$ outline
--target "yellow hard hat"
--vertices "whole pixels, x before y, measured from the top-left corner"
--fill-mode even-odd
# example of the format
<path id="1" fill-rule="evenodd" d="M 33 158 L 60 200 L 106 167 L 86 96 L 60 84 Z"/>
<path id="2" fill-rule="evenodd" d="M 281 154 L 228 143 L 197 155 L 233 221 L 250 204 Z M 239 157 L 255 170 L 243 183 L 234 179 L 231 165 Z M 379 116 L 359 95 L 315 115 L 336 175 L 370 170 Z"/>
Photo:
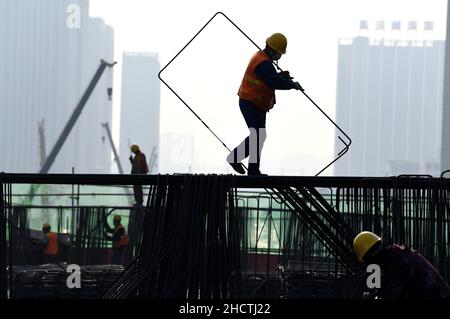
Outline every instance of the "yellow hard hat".
<path id="1" fill-rule="evenodd" d="M 356 256 L 360 262 L 362 262 L 364 256 L 374 245 L 380 241 L 381 241 L 381 238 L 375 234 L 371 232 L 367 231 L 363 231 L 356 236 L 353 242 L 353 250 L 356 255 Z"/>
<path id="2" fill-rule="evenodd" d="M 133 153 L 139 150 L 139 146 L 136 144 L 132 144 L 130 148 Z"/>
<path id="3" fill-rule="evenodd" d="M 281 54 L 285 54 L 286 52 L 287 43 L 287 39 L 283 34 L 279 33 L 275 33 L 266 39 L 266 41 L 267 45 L 271 48 L 277 52 Z"/>
<path id="4" fill-rule="evenodd" d="M 113 219 L 114 220 L 122 221 L 121 220 L 121 216 L 119 215 L 115 215 Z"/>
<path id="5" fill-rule="evenodd" d="M 49 228 L 52 226 L 48 223 L 44 223 L 42 227 L 43 229 L 48 228 Z"/>

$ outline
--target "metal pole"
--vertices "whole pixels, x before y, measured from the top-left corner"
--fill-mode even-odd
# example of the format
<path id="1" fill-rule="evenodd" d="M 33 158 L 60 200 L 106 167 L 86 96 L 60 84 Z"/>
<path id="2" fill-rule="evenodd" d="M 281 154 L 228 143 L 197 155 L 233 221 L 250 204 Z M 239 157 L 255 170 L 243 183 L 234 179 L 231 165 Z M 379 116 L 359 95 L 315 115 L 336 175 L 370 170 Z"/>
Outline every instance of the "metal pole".
<path id="1" fill-rule="evenodd" d="M 0 175 L 0 299 L 7 299 L 7 282 L 6 259 L 6 253 L 7 249 L 6 236 L 6 212 L 5 208 L 6 204 L 4 200 L 4 174 L 3 171 Z"/>
<path id="2" fill-rule="evenodd" d="M 108 122 L 104 123 L 101 123 L 101 124 L 105 129 L 113 151 L 115 161 L 116 161 L 118 168 L 119 174 L 124 174 L 124 172 L 121 164 L 120 159 L 118 154 L 114 143 L 112 137 Z"/>

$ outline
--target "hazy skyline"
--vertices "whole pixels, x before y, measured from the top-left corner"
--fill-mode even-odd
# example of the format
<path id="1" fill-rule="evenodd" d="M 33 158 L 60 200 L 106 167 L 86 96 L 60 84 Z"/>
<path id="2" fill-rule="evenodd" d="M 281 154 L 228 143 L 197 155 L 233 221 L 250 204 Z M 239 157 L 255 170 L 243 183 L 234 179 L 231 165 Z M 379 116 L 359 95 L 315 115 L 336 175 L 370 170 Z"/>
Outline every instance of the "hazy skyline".
<path id="1" fill-rule="evenodd" d="M 280 66 L 289 71 L 302 84 L 306 91 L 331 118 L 335 118 L 338 39 L 351 38 L 358 34 L 360 20 L 368 20 L 370 29 L 369 34 L 378 38 L 393 36 L 390 32 L 373 31 L 375 24 L 384 19 L 386 30 L 390 29 L 390 22 L 401 20 L 404 30 L 410 20 L 418 21 L 420 30 L 425 21 L 434 21 L 433 39 L 445 39 L 446 1 L 365 1 L 345 0 L 337 2 L 328 0 L 291 2 L 287 1 L 278 2 L 276 7 L 270 6 L 268 1 L 259 1 L 257 15 L 253 9 L 256 2 L 218 1 L 168 1 L 159 4 L 142 0 L 90 0 L 90 17 L 98 17 L 114 29 L 114 53 L 118 66 L 114 68 L 113 113 L 112 127 L 114 139 L 118 143 L 121 91 L 122 53 L 127 52 L 152 52 L 158 55 L 161 66 L 165 65 L 216 11 L 223 11 L 262 47 L 267 36 L 274 32 L 284 32 L 288 38 L 288 53 L 280 60 Z M 238 108 L 237 90 L 250 57 L 257 49 L 220 15 L 164 72 L 163 77 L 193 108 L 229 147 L 233 148 L 248 132 Z M 298 91 L 278 92 L 276 107 L 269 113 L 267 121 L 268 138 L 263 152 L 262 169 L 270 174 L 313 175 L 333 158 L 335 139 L 333 126 Z M 168 133 L 193 135 L 194 162 L 185 167 L 195 172 L 212 173 L 228 173 L 232 171 L 224 160 L 228 152 L 166 87 L 161 88 L 161 135 Z M 56 33 L 67 27 L 64 21 L 49 21 Z M 398 37 L 421 38 L 421 33 L 403 31 Z M 84 54 L 92 51 L 94 44 L 90 42 L 77 49 Z M 65 6 L 59 7 L 61 17 L 70 16 L 70 12 L 65 10 Z M 74 97 L 68 104 L 75 105 L 80 97 Z M 77 154 L 83 158 L 89 159 L 89 152 Z M 81 21 L 81 28 L 89 28 L 87 21 Z M 162 173 L 173 172 L 169 166 Z M 12 10 L 17 2 L 9 2 Z M 90 74 L 94 70 L 82 70 Z M 48 149 L 54 146 L 49 142 Z"/>
<path id="2" fill-rule="evenodd" d="M 115 29 L 115 52 L 118 62 L 123 51 L 145 51 L 158 53 L 162 67 L 168 62 L 216 11 L 223 11 L 262 47 L 267 36 L 274 32 L 284 32 L 288 38 L 288 52 L 280 61 L 280 66 L 290 71 L 303 86 L 308 94 L 334 119 L 335 113 L 336 97 L 336 78 L 338 39 L 357 35 L 360 20 L 368 20 L 372 28 L 377 20 L 385 20 L 387 30 L 391 20 L 401 20 L 405 24 L 410 20 L 425 21 L 434 20 L 434 38 L 444 40 L 447 2 L 443 0 L 425 1 L 358 1 L 352 0 L 332 1 L 328 0 L 310 1 L 279 1 L 275 7 L 268 1 L 258 1 L 257 14 L 254 9 L 256 1 L 168 1 L 157 3 L 141 0 L 91 0 L 91 15 L 101 17 Z M 294 92 L 279 92 L 277 104 L 268 117 L 268 137 L 263 154 L 262 168 L 272 174 L 313 174 L 333 157 L 334 139 L 334 129 L 305 99 Z M 228 55 L 239 51 L 243 53 L 232 55 L 240 65 L 228 64 L 226 74 L 214 73 L 223 77 L 228 86 L 218 90 L 225 105 L 217 105 L 221 120 L 230 123 L 234 134 L 227 135 L 227 128 L 218 127 L 219 135 L 231 147 L 248 132 L 238 110 L 236 93 L 245 66 L 253 47 L 244 41 L 235 46 L 240 40 L 230 27 L 218 22 L 214 27 L 224 32 L 211 37 L 214 45 L 201 47 L 201 42 L 193 43 L 192 54 L 203 52 L 202 60 L 190 55 L 183 56 L 188 60 L 196 62 L 194 80 L 208 75 L 210 70 L 201 65 L 213 66 L 216 61 L 225 61 Z M 196 152 L 208 151 L 206 163 L 224 172 L 228 170 L 224 158 L 226 151 L 193 116 L 172 94 L 168 89 L 162 86 L 161 93 L 161 134 L 172 131 L 177 132 L 189 131 L 193 133 L 196 140 Z M 196 111 L 205 117 L 212 116 L 207 108 L 211 103 L 201 87 L 185 87 L 182 78 L 174 76 L 176 71 L 173 67 L 173 77 L 180 81 L 181 95 L 191 100 L 200 101 Z M 114 95 L 114 124 L 118 123 L 119 94 Z M 120 88 L 119 71 L 115 70 L 115 86 Z M 212 128 L 217 127 L 214 123 L 209 123 Z M 232 38 L 230 42 L 225 41 L 228 37 Z M 296 130 L 288 131 L 293 126 Z M 195 86 L 195 80 L 190 83 Z"/>
<path id="3" fill-rule="evenodd" d="M 1 0 L 0 5 L 0 151 L 0 171 L 26 173 L 35 173 L 40 171 L 41 166 L 52 149 L 95 72 L 99 67 L 101 58 L 108 60 L 113 59 L 113 30 L 101 19 L 89 17 L 87 1 L 79 1 L 79 13 L 83 23 L 83 28 L 71 28 L 67 26 L 67 8 L 73 4 L 73 0 L 44 1 L 38 0 Z M 103 142 L 104 131 L 99 123 L 112 121 L 112 103 L 108 99 L 107 90 L 112 84 L 112 70 L 108 68 L 99 80 L 86 105 L 49 170 L 52 173 L 71 173 L 73 168 L 78 173 L 110 173 L 110 146 Z M 42 135 L 38 133 L 38 121 L 44 120 Z"/>
<path id="4" fill-rule="evenodd" d="M 335 174 L 339 176 L 390 176 L 404 174 L 427 174 L 435 176 L 440 175 L 440 152 L 441 148 L 445 42 L 440 40 L 418 43 L 371 43 L 366 37 L 356 37 L 352 44 L 340 44 L 339 51 L 337 101 L 337 120 L 353 137 L 352 152 L 343 160 L 335 164 Z"/>

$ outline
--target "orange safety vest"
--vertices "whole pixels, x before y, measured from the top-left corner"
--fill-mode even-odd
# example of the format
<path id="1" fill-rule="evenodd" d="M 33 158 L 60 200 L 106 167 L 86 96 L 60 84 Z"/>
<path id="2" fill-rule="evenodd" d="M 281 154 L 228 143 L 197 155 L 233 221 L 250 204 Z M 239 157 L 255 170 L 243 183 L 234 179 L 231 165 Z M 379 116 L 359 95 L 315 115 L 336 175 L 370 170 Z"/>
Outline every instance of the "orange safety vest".
<path id="1" fill-rule="evenodd" d="M 123 225 L 119 225 L 114 231 L 113 236 L 119 229 L 123 229 L 123 234 L 118 241 L 114 242 L 113 243 L 113 248 L 118 248 L 122 247 L 127 246 L 129 242 L 128 237 L 126 233 L 125 228 Z"/>
<path id="2" fill-rule="evenodd" d="M 48 237 L 48 244 L 45 249 L 45 253 L 48 255 L 50 255 L 54 256 L 58 254 L 59 247 L 58 243 L 58 239 L 56 234 L 52 232 L 50 232 L 45 235 Z"/>
<path id="3" fill-rule="evenodd" d="M 250 61 L 246 70 L 240 87 L 238 93 L 238 95 L 241 99 L 249 101 L 256 105 L 259 108 L 265 111 L 267 111 L 271 109 L 275 103 L 275 90 L 270 87 L 262 80 L 257 77 L 254 71 L 256 67 L 262 62 L 267 60 L 271 61 L 268 55 L 263 51 L 259 51 L 253 55 Z"/>

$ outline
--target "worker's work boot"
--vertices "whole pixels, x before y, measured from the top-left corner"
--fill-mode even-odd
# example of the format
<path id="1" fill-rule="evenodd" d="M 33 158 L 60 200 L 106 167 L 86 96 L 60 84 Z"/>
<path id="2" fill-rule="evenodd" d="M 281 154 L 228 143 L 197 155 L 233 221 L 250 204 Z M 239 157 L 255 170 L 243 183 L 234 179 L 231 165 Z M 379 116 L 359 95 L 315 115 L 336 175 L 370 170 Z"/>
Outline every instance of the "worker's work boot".
<path id="1" fill-rule="evenodd" d="M 237 173 L 241 174 L 245 174 L 245 169 L 242 163 L 235 158 L 234 157 L 235 152 L 233 151 L 228 155 L 227 160 L 227 161 L 230 165 Z"/>
<path id="2" fill-rule="evenodd" d="M 248 169 L 248 176 L 267 176 L 267 174 L 263 174 L 259 169 L 259 164 L 255 163 L 250 163 Z"/>
<path id="3" fill-rule="evenodd" d="M 245 170 L 243 164 L 241 163 L 229 163 L 234 170 L 238 173 L 241 174 L 245 174 Z"/>

